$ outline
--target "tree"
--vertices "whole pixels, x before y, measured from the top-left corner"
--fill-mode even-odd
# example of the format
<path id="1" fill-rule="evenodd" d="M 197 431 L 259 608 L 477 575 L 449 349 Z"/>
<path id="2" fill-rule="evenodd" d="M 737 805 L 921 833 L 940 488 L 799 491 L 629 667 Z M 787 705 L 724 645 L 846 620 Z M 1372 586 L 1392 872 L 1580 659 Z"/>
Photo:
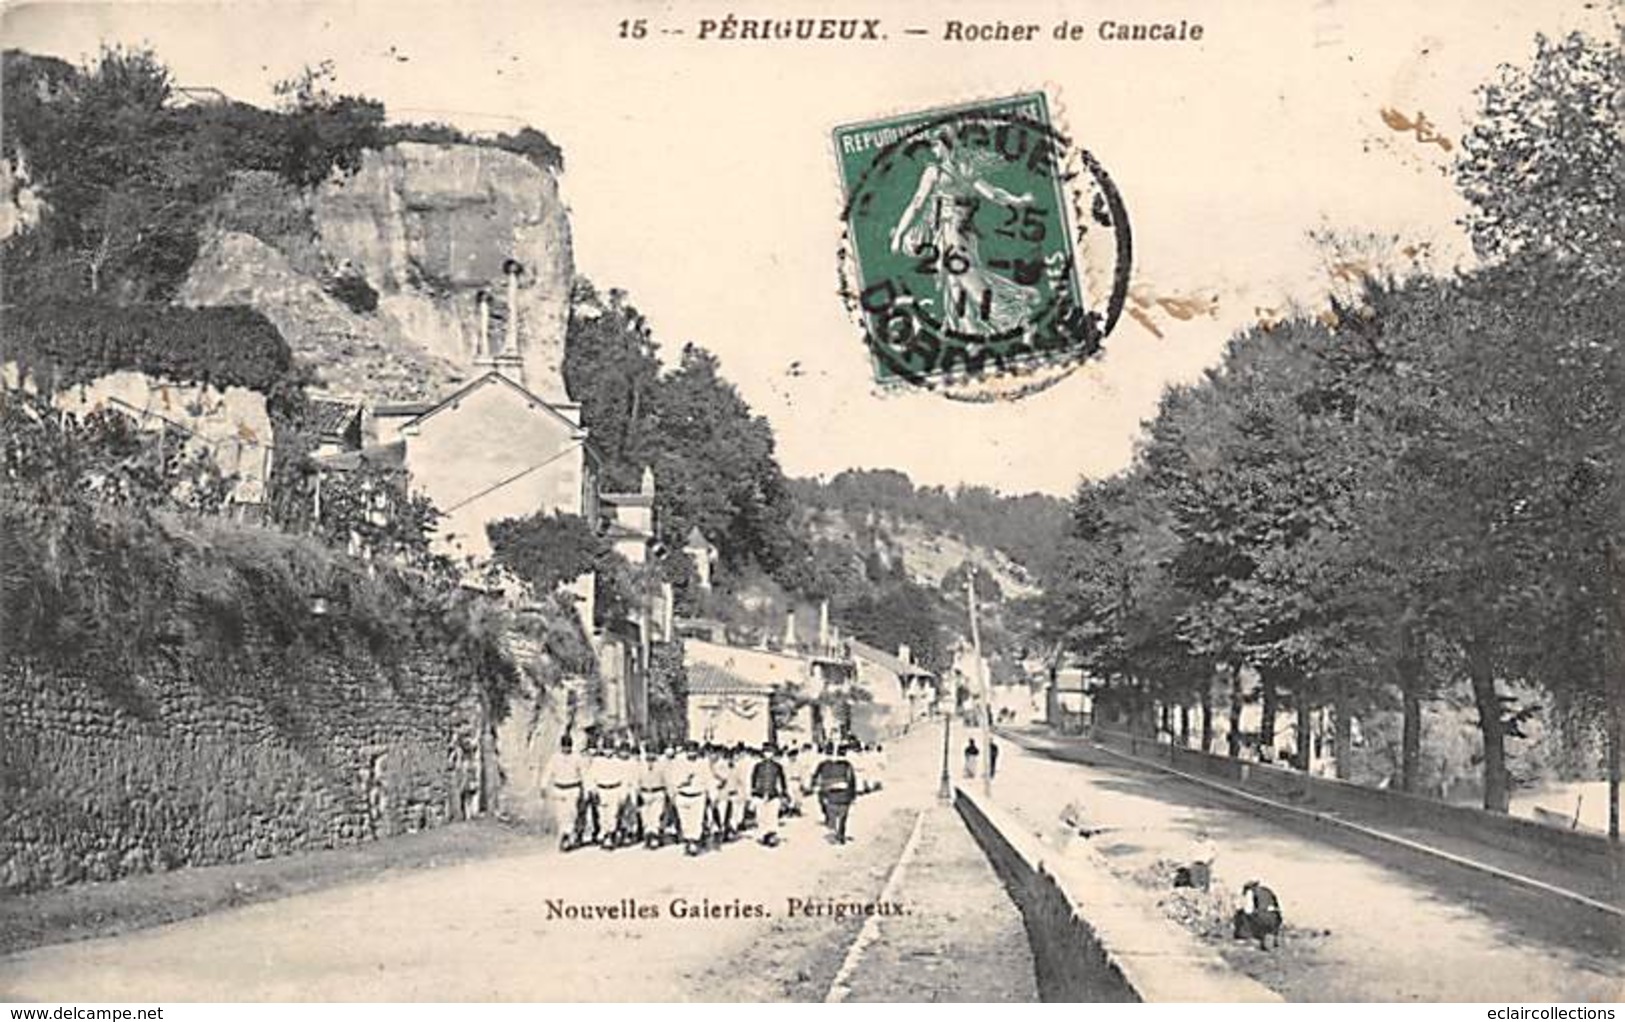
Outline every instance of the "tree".
<path id="1" fill-rule="evenodd" d="M 1477 250 L 1488 258 L 1543 252 L 1573 260 L 1616 287 L 1625 276 L 1625 200 L 1620 183 L 1625 180 L 1625 135 L 1620 130 L 1625 108 L 1619 83 L 1625 80 L 1625 54 L 1617 40 L 1595 40 L 1576 32 L 1558 42 L 1538 34 L 1532 61 L 1523 67 L 1502 66 L 1500 78 L 1479 87 L 1480 113 L 1463 141 L 1463 153 L 1456 166 L 1457 185 L 1472 207 L 1465 220 Z"/>
<path id="2" fill-rule="evenodd" d="M 555 512 L 492 522 L 486 527 L 496 561 L 516 577 L 530 585 L 537 594 L 549 594 L 559 586 L 592 571 L 609 557 L 611 549 L 607 541 L 580 516 Z"/>

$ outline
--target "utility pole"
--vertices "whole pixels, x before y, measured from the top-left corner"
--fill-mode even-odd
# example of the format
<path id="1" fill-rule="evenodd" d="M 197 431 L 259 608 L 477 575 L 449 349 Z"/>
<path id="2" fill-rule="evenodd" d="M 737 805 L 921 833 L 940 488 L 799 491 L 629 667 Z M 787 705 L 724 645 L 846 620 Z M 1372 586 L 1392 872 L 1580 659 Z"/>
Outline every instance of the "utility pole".
<path id="1" fill-rule="evenodd" d="M 966 584 L 969 619 L 973 647 L 974 669 L 979 679 L 982 698 L 982 732 L 983 736 L 982 773 L 984 795 L 991 796 L 992 741 L 991 736 L 991 697 L 990 684 L 984 666 L 980 641 L 974 589 L 975 569 L 968 573 Z"/>

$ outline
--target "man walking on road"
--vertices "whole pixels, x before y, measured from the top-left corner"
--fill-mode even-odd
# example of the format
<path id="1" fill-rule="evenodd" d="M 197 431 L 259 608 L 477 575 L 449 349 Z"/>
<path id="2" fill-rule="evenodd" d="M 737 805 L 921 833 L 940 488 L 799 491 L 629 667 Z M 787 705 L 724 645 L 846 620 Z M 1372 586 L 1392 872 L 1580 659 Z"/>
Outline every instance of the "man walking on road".
<path id="1" fill-rule="evenodd" d="M 684 842 L 686 855 L 697 855 L 700 850 L 708 807 L 708 798 L 713 785 L 710 769 L 699 757 L 698 747 L 691 743 L 687 748 L 685 757 L 674 762 L 668 781 L 674 799 L 680 839 Z"/>
<path id="2" fill-rule="evenodd" d="M 968 740 L 964 753 L 964 777 L 973 779 L 976 775 L 979 758 L 979 749 L 974 738 Z"/>
<path id="3" fill-rule="evenodd" d="M 762 832 L 760 840 L 762 844 L 771 847 L 778 845 L 779 818 L 783 802 L 787 797 L 786 777 L 782 766 L 778 761 L 777 750 L 770 745 L 764 745 L 762 755 L 753 767 L 750 779 L 750 794 L 757 823 Z"/>
<path id="4" fill-rule="evenodd" d="M 582 803 L 585 797 L 583 782 L 585 777 L 584 766 L 580 758 L 575 755 L 571 738 L 567 734 L 561 739 L 559 751 L 550 762 L 543 776 L 542 794 L 552 807 L 559 830 L 561 849 L 568 850 L 581 842 L 582 834 Z"/>
<path id="5" fill-rule="evenodd" d="M 825 758 L 815 771 L 812 782 L 819 795 L 820 803 L 835 843 L 844 844 L 848 841 L 847 820 L 851 804 L 856 796 L 857 779 L 851 762 L 832 743 L 825 746 Z"/>

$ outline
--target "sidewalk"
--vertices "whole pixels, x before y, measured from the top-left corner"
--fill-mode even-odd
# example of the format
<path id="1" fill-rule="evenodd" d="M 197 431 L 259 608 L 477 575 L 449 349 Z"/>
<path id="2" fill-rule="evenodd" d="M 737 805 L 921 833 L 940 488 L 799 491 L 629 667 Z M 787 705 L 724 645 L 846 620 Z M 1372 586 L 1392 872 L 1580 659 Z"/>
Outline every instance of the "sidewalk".
<path id="1" fill-rule="evenodd" d="M 921 811 L 911 856 L 906 850 L 890 899 L 903 906 L 904 915 L 876 917 L 869 933 L 860 936 L 855 965 L 845 979 L 845 1001 L 1031 1002 L 1038 1000 L 1033 961 L 1022 917 L 954 808 L 937 804 Z"/>

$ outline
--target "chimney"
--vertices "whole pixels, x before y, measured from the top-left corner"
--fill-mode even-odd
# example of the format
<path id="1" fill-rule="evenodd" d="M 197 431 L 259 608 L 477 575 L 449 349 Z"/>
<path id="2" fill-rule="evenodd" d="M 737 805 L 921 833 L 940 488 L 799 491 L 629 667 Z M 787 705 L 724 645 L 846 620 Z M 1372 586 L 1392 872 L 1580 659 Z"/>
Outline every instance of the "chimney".
<path id="1" fill-rule="evenodd" d="M 494 368 L 495 360 L 492 352 L 490 339 L 491 297 L 487 291 L 481 290 L 476 295 L 478 330 L 472 362 L 476 366 Z"/>
<path id="2" fill-rule="evenodd" d="M 828 649 L 832 646 L 830 631 L 829 601 L 825 598 L 820 604 L 818 641 L 821 649 Z"/>
<path id="3" fill-rule="evenodd" d="M 907 644 L 899 644 L 897 652 L 897 658 L 907 664 L 913 666 L 911 646 Z"/>
<path id="4" fill-rule="evenodd" d="M 501 350 L 492 356 L 497 369 L 514 382 L 525 387 L 524 362 L 519 339 L 519 297 L 518 288 L 520 275 L 524 272 L 523 265 L 511 257 L 504 262 L 503 271 L 507 279 L 507 293 L 504 341 Z"/>
<path id="5" fill-rule="evenodd" d="M 783 645 L 786 650 L 793 649 L 797 646 L 795 611 L 793 607 L 787 611 Z"/>

